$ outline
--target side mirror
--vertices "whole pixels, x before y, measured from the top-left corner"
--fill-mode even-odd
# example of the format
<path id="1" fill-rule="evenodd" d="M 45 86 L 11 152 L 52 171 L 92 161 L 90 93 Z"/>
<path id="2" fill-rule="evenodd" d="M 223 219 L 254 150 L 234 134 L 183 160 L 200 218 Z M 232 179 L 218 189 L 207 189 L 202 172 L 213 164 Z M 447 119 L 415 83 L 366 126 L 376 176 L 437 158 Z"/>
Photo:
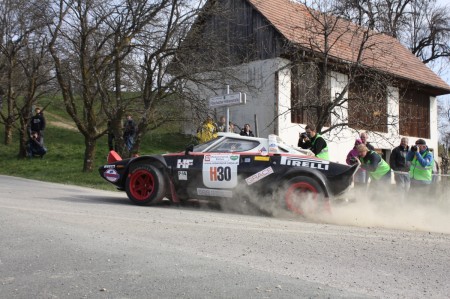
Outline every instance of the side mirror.
<path id="1" fill-rule="evenodd" d="M 189 155 L 189 152 L 192 152 L 194 148 L 194 146 L 195 145 L 191 144 L 190 145 L 189 144 L 185 150 L 185 155 Z"/>

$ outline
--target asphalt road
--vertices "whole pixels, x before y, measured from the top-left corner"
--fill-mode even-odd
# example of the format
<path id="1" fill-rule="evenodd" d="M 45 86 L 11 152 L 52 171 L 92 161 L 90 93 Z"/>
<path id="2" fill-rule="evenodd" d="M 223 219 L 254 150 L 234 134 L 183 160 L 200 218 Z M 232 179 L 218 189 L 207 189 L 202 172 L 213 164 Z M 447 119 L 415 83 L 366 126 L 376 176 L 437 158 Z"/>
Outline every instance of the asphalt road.
<path id="1" fill-rule="evenodd" d="M 147 207 L 139 207 L 130 204 L 124 193 L 102 191 L 85 188 L 0 176 L 0 298 L 309 298 L 450 298 L 450 234 L 435 232 L 311 223 L 300 219 L 282 219 L 225 212 L 200 205 Z"/>

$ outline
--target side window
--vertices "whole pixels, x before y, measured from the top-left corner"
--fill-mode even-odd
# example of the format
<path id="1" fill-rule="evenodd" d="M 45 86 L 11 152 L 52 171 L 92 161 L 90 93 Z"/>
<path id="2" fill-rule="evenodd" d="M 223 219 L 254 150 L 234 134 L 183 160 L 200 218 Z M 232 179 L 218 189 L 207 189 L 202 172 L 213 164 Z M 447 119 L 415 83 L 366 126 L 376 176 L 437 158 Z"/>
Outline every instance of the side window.
<path id="1" fill-rule="evenodd" d="M 231 138 L 225 140 L 210 150 L 208 151 L 211 152 L 242 152 L 251 150 L 259 146 L 259 142 L 257 141 L 242 140 L 236 139 L 231 139 Z"/>

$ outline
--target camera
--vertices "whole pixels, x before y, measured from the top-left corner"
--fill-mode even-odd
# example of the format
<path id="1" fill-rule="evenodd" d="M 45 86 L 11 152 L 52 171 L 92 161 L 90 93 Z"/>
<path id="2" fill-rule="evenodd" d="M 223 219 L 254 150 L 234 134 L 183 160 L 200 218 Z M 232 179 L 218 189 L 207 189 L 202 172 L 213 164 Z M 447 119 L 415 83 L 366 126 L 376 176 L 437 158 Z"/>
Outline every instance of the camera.
<path id="1" fill-rule="evenodd" d="M 303 139 L 308 137 L 306 132 L 304 132 L 300 134 L 300 137 L 303 138 Z"/>
<path id="2" fill-rule="evenodd" d="M 352 165 L 357 163 L 357 158 L 355 157 L 351 157 L 349 161 Z"/>
<path id="3" fill-rule="evenodd" d="M 412 152 L 416 152 L 418 147 L 416 146 L 418 145 L 413 145 L 412 147 L 411 145 L 411 150 Z"/>

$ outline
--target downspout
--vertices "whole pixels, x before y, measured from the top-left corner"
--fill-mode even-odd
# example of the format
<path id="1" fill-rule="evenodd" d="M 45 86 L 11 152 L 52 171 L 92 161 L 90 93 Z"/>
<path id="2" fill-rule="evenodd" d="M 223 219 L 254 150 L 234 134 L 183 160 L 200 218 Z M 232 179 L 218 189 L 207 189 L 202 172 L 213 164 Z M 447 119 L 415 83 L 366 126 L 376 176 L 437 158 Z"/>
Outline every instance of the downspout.
<path id="1" fill-rule="evenodd" d="M 279 135 L 279 73 L 277 70 L 274 74 L 274 100 L 275 98 L 274 105 L 274 119 L 275 119 L 274 123 L 274 127 L 273 134 L 280 136 Z"/>

